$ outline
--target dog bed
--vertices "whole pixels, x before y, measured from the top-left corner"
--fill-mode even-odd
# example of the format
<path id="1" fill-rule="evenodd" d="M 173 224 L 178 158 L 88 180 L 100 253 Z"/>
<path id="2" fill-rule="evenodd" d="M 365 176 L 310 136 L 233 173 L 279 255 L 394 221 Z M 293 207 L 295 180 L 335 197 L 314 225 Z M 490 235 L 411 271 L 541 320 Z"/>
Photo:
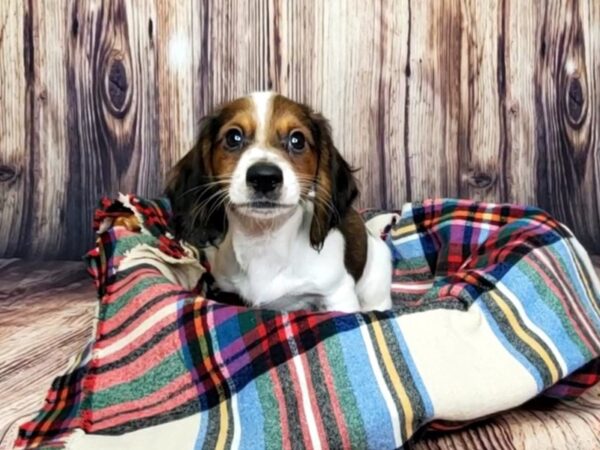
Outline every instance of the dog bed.
<path id="1" fill-rule="evenodd" d="M 399 448 L 419 430 L 447 430 L 519 405 L 539 395 L 564 398 L 576 396 L 600 379 L 600 283 L 585 252 L 569 230 L 544 212 L 533 208 L 444 199 L 408 204 L 399 212 L 369 211 L 369 227 L 380 232 L 392 250 L 394 262 L 393 289 L 394 308 L 390 311 L 355 314 L 304 311 L 285 313 L 221 304 L 199 293 L 212 285 L 195 249 L 174 240 L 168 229 L 169 205 L 165 199 L 150 200 L 124 195 L 116 202 L 104 201 L 96 214 L 97 246 L 87 258 L 100 295 L 94 340 L 73 359 L 70 369 L 54 381 L 39 416 L 21 427 L 16 446 L 77 449 L 308 448 Z"/>

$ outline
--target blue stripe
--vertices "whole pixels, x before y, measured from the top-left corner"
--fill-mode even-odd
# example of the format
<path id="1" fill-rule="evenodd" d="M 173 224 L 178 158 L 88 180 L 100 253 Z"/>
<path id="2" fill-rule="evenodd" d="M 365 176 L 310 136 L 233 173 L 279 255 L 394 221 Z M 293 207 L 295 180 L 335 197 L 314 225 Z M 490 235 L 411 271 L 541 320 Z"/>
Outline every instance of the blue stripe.
<path id="1" fill-rule="evenodd" d="M 237 394 L 241 433 L 240 447 L 243 449 L 255 449 L 259 450 L 265 448 L 264 418 L 263 413 L 260 409 L 261 404 L 256 386 L 256 382 L 254 381 L 247 385 Z M 267 414 L 273 414 L 268 411 Z"/>
<path id="2" fill-rule="evenodd" d="M 587 357 L 581 353 L 580 349 L 572 338 L 579 338 L 576 336 L 569 336 L 566 329 L 571 327 L 571 321 L 565 316 L 566 325 L 559 315 L 565 315 L 563 306 L 556 297 L 543 298 L 530 277 L 519 268 L 520 264 L 516 264 L 505 276 L 501 282 L 507 286 L 518 286 L 519 292 L 515 294 L 528 318 L 550 338 L 565 361 L 569 373 L 577 369 L 587 361 Z"/>
<path id="3" fill-rule="evenodd" d="M 375 376 L 368 357 L 366 346 L 359 327 L 340 335 L 336 335 L 335 339 L 343 338 L 340 343 L 340 347 L 343 353 L 345 370 L 352 386 L 354 395 L 362 418 L 369 447 L 375 449 L 394 448 L 395 444 L 391 419 L 384 399 L 375 380 Z"/>
<path id="4" fill-rule="evenodd" d="M 194 450 L 202 450 L 206 437 L 208 428 L 209 416 L 210 410 L 201 411 L 199 419 L 200 421 L 200 425 L 194 447 Z"/>
<path id="5" fill-rule="evenodd" d="M 390 239 L 388 245 L 392 252 L 394 259 L 403 259 L 424 258 L 424 252 L 421 240 L 418 234 L 412 234 L 403 238 L 399 238 L 395 240 Z M 409 239 L 408 241 L 400 242 L 399 241 L 405 238 Z"/>

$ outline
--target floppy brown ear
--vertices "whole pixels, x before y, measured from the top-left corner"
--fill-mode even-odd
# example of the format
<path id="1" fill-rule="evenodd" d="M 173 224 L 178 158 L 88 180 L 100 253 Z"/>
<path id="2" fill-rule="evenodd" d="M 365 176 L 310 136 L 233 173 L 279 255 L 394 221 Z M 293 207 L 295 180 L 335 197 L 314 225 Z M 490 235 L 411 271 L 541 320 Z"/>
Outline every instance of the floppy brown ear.
<path id="1" fill-rule="evenodd" d="M 312 126 L 319 158 L 316 182 L 316 197 L 314 203 L 314 212 L 310 232 L 310 245 L 317 250 L 321 249 L 325 239 L 331 229 L 337 227 L 345 217 L 353 202 L 359 193 L 352 169 L 334 146 L 328 121 L 319 114 L 311 114 Z"/>
<path id="2" fill-rule="evenodd" d="M 176 236 L 200 247 L 210 243 L 216 243 L 225 232 L 227 227 L 225 209 L 217 192 L 218 188 L 214 183 L 210 160 L 212 146 L 218 130 L 216 116 L 207 116 L 201 120 L 199 137 L 194 147 L 178 163 L 171 171 L 165 192 L 170 201 L 173 210 L 172 223 Z"/>

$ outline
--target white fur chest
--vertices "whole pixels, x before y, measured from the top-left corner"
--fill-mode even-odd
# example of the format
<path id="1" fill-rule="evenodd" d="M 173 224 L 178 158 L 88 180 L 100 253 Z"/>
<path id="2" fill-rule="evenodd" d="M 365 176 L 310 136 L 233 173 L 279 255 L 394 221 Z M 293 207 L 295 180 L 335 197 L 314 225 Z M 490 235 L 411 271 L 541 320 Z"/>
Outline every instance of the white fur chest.
<path id="1" fill-rule="evenodd" d="M 344 265 L 344 239 L 341 233 L 335 229 L 330 232 L 320 252 L 310 248 L 308 230 L 302 216 L 302 211 L 298 210 L 284 225 L 275 232 L 254 237 L 246 235 L 234 222 L 226 237 L 212 258 L 213 274 L 222 289 L 238 294 L 251 304 L 257 307 L 281 310 L 303 309 L 320 303 L 323 297 L 329 296 L 339 285 L 341 281 L 349 276 Z"/>

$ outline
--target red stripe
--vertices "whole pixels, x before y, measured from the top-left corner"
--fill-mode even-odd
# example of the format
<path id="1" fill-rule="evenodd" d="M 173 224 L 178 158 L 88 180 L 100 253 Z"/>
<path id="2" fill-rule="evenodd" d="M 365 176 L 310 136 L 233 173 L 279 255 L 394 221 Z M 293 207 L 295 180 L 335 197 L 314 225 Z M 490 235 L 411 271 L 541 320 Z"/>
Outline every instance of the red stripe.
<path id="1" fill-rule="evenodd" d="M 120 298 L 120 290 L 126 287 L 126 291 L 130 289 L 133 281 L 140 278 L 146 278 L 146 276 L 163 276 L 158 269 L 145 267 L 138 267 L 125 277 L 106 286 L 106 301 L 103 303 L 111 303 Z M 111 297 L 115 295 L 119 295 L 114 298 Z"/>
<path id="2" fill-rule="evenodd" d="M 162 406 L 162 412 L 171 410 L 179 406 L 192 398 L 197 396 L 198 392 L 195 387 L 190 373 L 186 372 L 173 380 L 168 384 L 146 396 L 139 399 L 120 403 L 100 409 L 95 409 L 92 415 L 92 419 L 95 426 L 105 428 L 114 426 L 116 422 L 123 422 L 122 418 L 130 413 L 126 412 L 140 408 L 151 409 L 150 405 L 157 403 Z M 112 417 L 119 414 L 119 417 Z M 136 414 L 140 414 L 139 410 Z"/>
<path id="3" fill-rule="evenodd" d="M 136 348 L 152 338 L 157 331 L 171 323 L 175 322 L 177 319 L 177 311 L 175 310 L 166 316 L 146 330 L 131 343 L 128 344 L 123 348 L 111 354 L 104 357 L 98 362 L 102 364 L 119 358 L 130 352 L 132 347 Z M 120 333 L 109 339 L 99 339 L 95 346 L 94 350 L 104 349 L 124 339 L 138 328 L 141 324 L 141 322 L 134 327 L 129 327 L 129 332 Z M 99 332 L 104 333 L 104 330 L 99 327 Z"/>
<path id="4" fill-rule="evenodd" d="M 179 336 L 179 330 L 174 330 L 162 339 L 159 345 L 153 346 L 147 351 L 127 364 L 96 376 L 96 381 L 95 390 L 106 389 L 121 383 L 125 380 L 132 380 L 142 375 L 153 368 L 163 360 L 181 349 L 181 342 Z M 134 342 L 134 344 L 126 347 L 118 352 L 100 360 L 99 368 L 104 366 L 132 353 L 142 344 L 148 340 L 147 338 L 144 342 Z M 150 335 L 145 337 L 152 338 L 152 331 Z"/>
<path id="5" fill-rule="evenodd" d="M 170 291 L 172 289 L 165 289 L 165 285 L 157 285 L 146 288 L 139 294 L 128 302 L 121 310 L 111 317 L 102 321 L 102 335 L 108 334 L 119 327 L 147 305 L 150 301 Z M 125 328 L 118 333 L 120 335 L 126 334 L 151 317 L 158 311 L 163 308 L 178 301 L 180 293 L 175 293 L 165 297 L 145 311 Z M 111 338 L 105 341 L 110 341 L 115 338 Z"/>
<path id="6" fill-rule="evenodd" d="M 343 448 L 350 448 L 351 446 L 347 425 L 345 421 L 345 417 L 341 408 L 334 382 L 330 364 L 324 349 L 322 345 L 316 345 L 317 353 L 324 376 L 325 385 L 326 385 L 331 402 L 331 406 L 333 411 L 335 420 L 341 437 Z"/>
<path id="7" fill-rule="evenodd" d="M 429 267 L 430 266 L 425 265 L 425 266 L 417 268 L 411 269 L 394 269 L 393 274 L 395 276 L 402 276 L 406 275 L 415 274 L 430 273 L 431 271 Z"/>

